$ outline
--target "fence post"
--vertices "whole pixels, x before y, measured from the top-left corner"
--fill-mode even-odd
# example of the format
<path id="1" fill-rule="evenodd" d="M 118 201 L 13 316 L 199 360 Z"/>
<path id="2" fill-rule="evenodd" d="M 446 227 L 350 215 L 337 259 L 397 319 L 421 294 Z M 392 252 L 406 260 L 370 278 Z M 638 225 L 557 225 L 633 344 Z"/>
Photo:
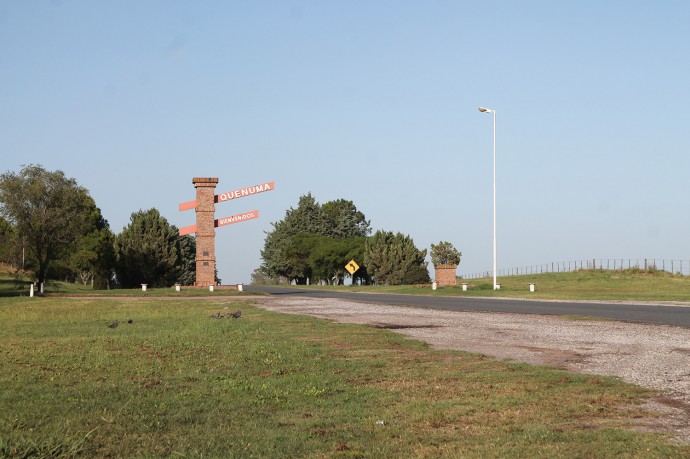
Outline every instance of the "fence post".
<path id="1" fill-rule="evenodd" d="M 634 269 L 632 268 L 647 271 L 651 269 L 660 269 L 664 271 L 685 276 L 690 276 L 690 260 L 656 259 L 620 259 L 620 265 L 618 259 L 600 259 L 597 267 L 597 258 L 585 260 L 573 260 L 567 261 L 567 267 L 565 261 L 547 263 L 536 265 L 521 266 L 499 270 L 497 274 L 502 275 L 515 275 L 540 274 L 552 272 L 574 272 L 578 270 L 586 269 L 617 270 Z M 488 278 L 492 276 L 492 271 L 486 271 L 470 274 L 463 276 L 464 279 L 475 279 Z M 666 262 L 669 261 L 669 267 L 670 271 L 666 271 Z M 606 268 L 604 268 L 604 261 L 606 261 Z M 661 267 L 657 265 L 660 261 Z M 627 260 L 627 269 L 625 266 Z"/>

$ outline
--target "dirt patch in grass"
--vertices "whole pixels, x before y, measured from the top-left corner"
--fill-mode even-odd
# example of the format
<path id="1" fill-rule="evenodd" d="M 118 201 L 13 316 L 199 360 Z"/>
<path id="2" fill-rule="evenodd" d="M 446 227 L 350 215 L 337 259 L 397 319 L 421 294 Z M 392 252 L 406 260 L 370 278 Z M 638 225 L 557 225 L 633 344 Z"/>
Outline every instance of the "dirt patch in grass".
<path id="1" fill-rule="evenodd" d="M 398 329 L 423 328 L 437 328 L 441 325 L 417 325 L 403 324 L 381 323 L 378 323 L 370 325 L 375 328 L 385 329 L 389 329 L 393 330 Z"/>
<path id="2" fill-rule="evenodd" d="M 679 441 L 690 442 L 690 351 L 685 345 L 690 341 L 690 330 L 678 327 L 591 320 L 572 320 L 551 316 L 445 311 L 350 302 L 342 300 L 283 296 L 252 299 L 258 306 L 279 312 L 307 315 L 347 323 L 365 324 L 378 328 L 385 328 L 425 342 L 437 348 L 461 350 L 514 361 L 540 365 L 549 365 L 580 373 L 616 376 L 627 382 L 657 391 L 659 395 L 649 399 L 643 408 L 659 414 L 651 418 L 639 419 L 640 429 L 669 432 Z"/>

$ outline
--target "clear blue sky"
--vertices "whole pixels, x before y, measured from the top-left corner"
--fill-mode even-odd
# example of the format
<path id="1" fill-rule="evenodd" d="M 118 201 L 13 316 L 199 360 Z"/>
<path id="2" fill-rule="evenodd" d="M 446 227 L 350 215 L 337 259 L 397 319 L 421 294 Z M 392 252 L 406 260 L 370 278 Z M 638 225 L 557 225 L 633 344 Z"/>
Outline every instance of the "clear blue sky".
<path id="1" fill-rule="evenodd" d="M 176 227 L 194 224 L 194 212 L 179 213 L 177 204 L 195 198 L 192 177 L 219 177 L 218 193 L 274 180 L 277 190 L 217 205 L 217 218 L 258 208 L 260 219 L 216 229 L 219 274 L 224 283 L 248 282 L 259 262 L 265 234 L 308 191 L 320 202 L 342 198 L 351 200 L 371 220 L 372 228 L 408 233 L 420 249 L 442 240 L 452 242 L 463 254 L 459 275 L 492 269 L 492 119 L 476 109 L 483 105 L 497 111 L 498 266 L 504 268 L 567 260 L 599 258 L 645 258 L 690 259 L 690 129 L 687 116 L 690 105 L 690 2 L 684 1 L 319 1 L 0 1 L 0 169 L 16 171 L 29 162 L 64 172 L 89 190 L 116 234 L 121 231 L 134 211 L 155 207 Z"/>

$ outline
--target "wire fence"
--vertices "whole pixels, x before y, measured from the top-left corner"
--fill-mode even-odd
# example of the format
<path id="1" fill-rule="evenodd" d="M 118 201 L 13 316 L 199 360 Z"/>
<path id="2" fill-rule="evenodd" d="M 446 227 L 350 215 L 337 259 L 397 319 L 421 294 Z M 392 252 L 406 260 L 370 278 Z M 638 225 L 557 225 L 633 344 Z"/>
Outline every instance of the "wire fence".
<path id="1" fill-rule="evenodd" d="M 523 275 L 562 272 L 571 272 L 581 270 L 616 270 L 637 269 L 647 271 L 654 271 L 659 270 L 681 275 L 690 275 L 690 260 L 645 259 L 596 259 L 556 262 L 497 270 L 497 276 L 501 277 Z M 464 279 L 473 279 L 491 277 L 493 276 L 492 271 L 486 271 L 478 273 L 460 275 Z"/>

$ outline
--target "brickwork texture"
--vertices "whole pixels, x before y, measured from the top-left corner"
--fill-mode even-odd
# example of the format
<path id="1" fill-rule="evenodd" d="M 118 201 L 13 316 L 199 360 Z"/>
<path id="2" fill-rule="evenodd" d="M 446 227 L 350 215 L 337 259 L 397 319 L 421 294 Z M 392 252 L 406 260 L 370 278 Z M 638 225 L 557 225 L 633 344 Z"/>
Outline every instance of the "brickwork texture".
<path id="1" fill-rule="evenodd" d="M 196 277 L 195 286 L 200 287 L 207 287 L 212 285 L 216 286 L 215 277 L 215 267 L 216 263 L 215 248 L 215 229 L 214 225 L 215 217 L 215 205 L 214 200 L 215 192 L 215 188 L 218 182 L 218 178 L 202 178 L 196 177 L 192 181 L 196 189 L 196 222 L 197 226 L 196 237 Z"/>
<path id="2" fill-rule="evenodd" d="M 457 265 L 436 265 L 435 268 L 435 276 L 438 287 L 447 286 L 457 286 L 457 278 L 456 273 Z"/>

